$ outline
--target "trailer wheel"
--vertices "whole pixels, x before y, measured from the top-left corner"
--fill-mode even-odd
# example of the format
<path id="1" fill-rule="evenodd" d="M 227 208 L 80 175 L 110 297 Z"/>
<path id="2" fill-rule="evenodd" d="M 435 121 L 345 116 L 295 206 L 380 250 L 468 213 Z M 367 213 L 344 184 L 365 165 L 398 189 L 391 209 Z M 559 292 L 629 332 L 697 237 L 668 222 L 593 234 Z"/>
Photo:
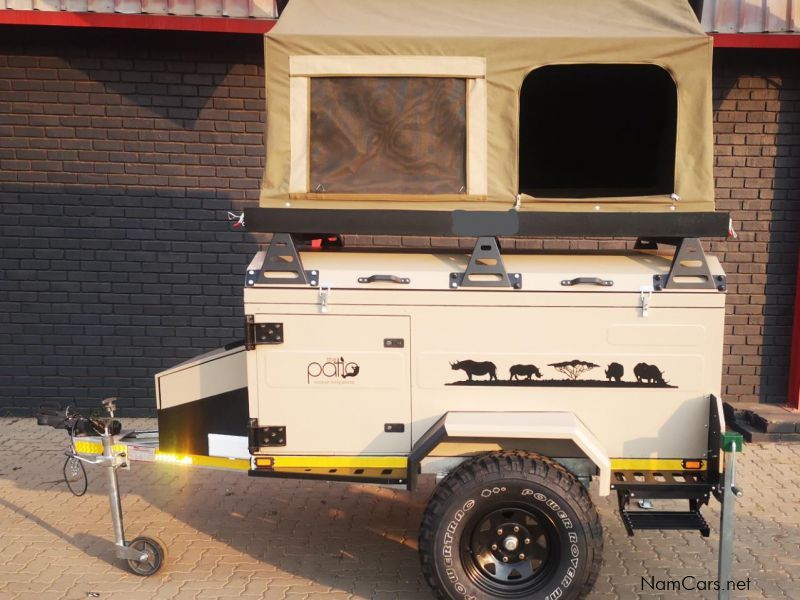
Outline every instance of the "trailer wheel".
<path id="1" fill-rule="evenodd" d="M 135 550 L 145 553 L 148 557 L 143 561 L 134 560 L 127 560 L 130 569 L 134 574 L 142 576 L 151 576 L 160 570 L 166 559 L 166 552 L 164 544 L 155 538 L 141 536 L 134 539 L 130 542 L 129 547 Z"/>
<path id="2" fill-rule="evenodd" d="M 74 456 L 68 456 L 63 467 L 63 475 L 68 488 L 72 494 L 79 497 L 85 494 L 87 490 L 88 484 L 85 468 L 80 460 Z"/>
<path id="3" fill-rule="evenodd" d="M 590 591 L 598 575 L 602 557 L 602 530 L 599 517 L 587 491 L 573 475 L 555 462 L 536 454 L 521 452 L 500 452 L 482 456 L 464 463 L 447 477 L 436 489 L 424 513 L 419 539 L 419 548 L 423 574 L 441 599 L 504 598 L 559 598 L 563 600 L 585 597 Z"/>

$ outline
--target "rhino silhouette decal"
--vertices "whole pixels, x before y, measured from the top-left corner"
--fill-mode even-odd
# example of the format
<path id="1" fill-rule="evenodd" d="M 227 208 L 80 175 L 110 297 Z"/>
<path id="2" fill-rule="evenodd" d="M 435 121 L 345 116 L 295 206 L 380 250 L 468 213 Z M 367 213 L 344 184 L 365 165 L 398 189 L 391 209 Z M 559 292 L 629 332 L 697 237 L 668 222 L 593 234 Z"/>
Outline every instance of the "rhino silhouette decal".
<path id="1" fill-rule="evenodd" d="M 467 374 L 469 381 L 473 381 L 473 376 L 478 376 L 489 375 L 489 380 L 497 380 L 496 369 L 496 364 L 487 361 L 483 362 L 479 362 L 471 360 L 464 360 L 451 363 L 451 368 L 454 370 L 463 370 Z"/>
<path id="2" fill-rule="evenodd" d="M 510 373 L 509 380 L 517 380 L 523 377 L 530 381 L 534 375 L 541 380 L 542 376 L 537 366 L 530 364 L 518 364 L 512 366 L 510 369 Z"/>
<path id="3" fill-rule="evenodd" d="M 610 363 L 605 371 L 606 378 L 610 381 L 613 380 L 620 382 L 624 374 L 624 368 L 622 364 L 615 362 Z"/>
<path id="4" fill-rule="evenodd" d="M 666 385 L 669 383 L 664 381 L 663 377 L 663 373 L 657 366 L 644 363 L 638 363 L 634 368 L 634 372 L 637 382 L 642 383 L 642 382 L 650 384 Z"/>
<path id="5" fill-rule="evenodd" d="M 664 373 L 656 365 L 640 362 L 633 369 L 634 379 L 624 380 L 626 369 L 621 362 L 609 362 L 604 371 L 605 378 L 590 379 L 585 375 L 601 365 L 583 360 L 574 360 L 554 363 L 546 365 L 563 376 L 544 377 L 538 366 L 533 364 L 514 364 L 510 366 L 508 379 L 497 379 L 497 365 L 490 361 L 461 360 L 449 363 L 453 371 L 463 371 L 467 377 L 459 381 L 445 382 L 449 386 L 489 386 L 512 387 L 564 387 L 587 388 L 677 388 L 664 378 Z"/>

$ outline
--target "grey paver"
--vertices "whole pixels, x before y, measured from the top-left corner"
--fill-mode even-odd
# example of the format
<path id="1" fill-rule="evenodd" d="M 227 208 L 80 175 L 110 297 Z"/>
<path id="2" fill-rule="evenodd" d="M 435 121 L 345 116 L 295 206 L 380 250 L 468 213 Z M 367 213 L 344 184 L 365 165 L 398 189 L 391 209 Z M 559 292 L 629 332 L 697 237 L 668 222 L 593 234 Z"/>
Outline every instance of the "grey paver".
<path id="1" fill-rule="evenodd" d="M 250 478 L 240 473 L 209 471 L 171 465 L 135 463 L 131 471 L 120 474 L 128 537 L 141 533 L 156 535 L 166 543 L 170 557 L 163 571 L 148 580 L 132 575 L 113 557 L 112 534 L 102 473 L 89 467 L 89 491 L 83 499 L 71 496 L 59 481 L 66 438 L 64 432 L 36 426 L 33 419 L 0 419 L 0 495 L 0 599 L 85 599 L 88 592 L 100 592 L 102 600 L 250 598 L 351 600 L 386 598 L 430 600 L 432 596 L 419 572 L 416 548 L 417 528 L 433 482 L 427 481 L 414 493 L 371 486 Z M 736 578 L 753 580 L 750 591 L 734 593 L 735 598 L 800 598 L 800 504 L 797 500 L 797 483 L 800 478 L 800 445 L 747 445 L 737 468 L 738 483 L 746 493 L 737 505 Z M 690 532 L 641 532 L 629 539 L 615 512 L 615 497 L 596 498 L 605 528 L 604 565 L 592 599 L 671 598 L 676 594 L 642 589 L 642 577 L 715 579 L 719 508 L 714 500 L 704 511 L 713 531 L 708 540 Z M 126 428 L 154 428 L 154 420 L 124 419 Z M 712 598 L 713 593 L 683 592 L 685 597 Z"/>

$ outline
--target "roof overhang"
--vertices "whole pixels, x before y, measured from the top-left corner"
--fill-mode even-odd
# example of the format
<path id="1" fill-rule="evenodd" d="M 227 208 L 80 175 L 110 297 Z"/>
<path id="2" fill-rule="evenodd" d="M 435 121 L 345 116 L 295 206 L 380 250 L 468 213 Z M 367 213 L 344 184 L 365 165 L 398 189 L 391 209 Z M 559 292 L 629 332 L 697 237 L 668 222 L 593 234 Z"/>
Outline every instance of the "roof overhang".
<path id="1" fill-rule="evenodd" d="M 178 31 L 212 32 L 262 35 L 271 29 L 276 24 L 276 19 L 187 16 L 144 14 L 131 14 L 87 12 L 22 10 L 0 10 L 0 24 L 11 25 L 99 28 Z"/>
<path id="2" fill-rule="evenodd" d="M 800 34 L 760 33 L 713 33 L 714 43 L 714 48 L 768 49 L 800 49 Z"/>

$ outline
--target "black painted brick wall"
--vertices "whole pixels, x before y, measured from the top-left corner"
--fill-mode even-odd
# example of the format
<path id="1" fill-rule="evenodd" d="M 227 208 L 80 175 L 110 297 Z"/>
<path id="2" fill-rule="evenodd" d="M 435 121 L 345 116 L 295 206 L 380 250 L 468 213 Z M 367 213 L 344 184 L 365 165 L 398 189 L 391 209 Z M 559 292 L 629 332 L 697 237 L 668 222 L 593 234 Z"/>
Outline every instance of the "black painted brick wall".
<path id="1" fill-rule="evenodd" d="M 255 202 L 263 164 L 263 77 L 260 37 L 196 34 L 46 30 L 5 27 L 0 32 L 0 372 L 0 412 L 26 413 L 48 398 L 94 405 L 101 396 L 117 395 L 129 415 L 153 410 L 152 374 L 179 361 L 241 337 L 243 269 L 257 246 L 248 236 L 227 231 L 226 212 Z M 715 81 L 718 207 L 732 212 L 740 240 L 708 244 L 724 260 L 730 279 L 724 384 L 726 400 L 784 400 L 800 215 L 800 82 L 796 52 L 717 51 Z M 526 240 L 519 247 L 576 249 L 619 248 L 630 244 L 621 240 Z M 368 244 L 415 246 L 470 244 L 465 240 L 365 237 L 351 241 Z"/>
<path id="2" fill-rule="evenodd" d="M 5 28 L 0 43 L 0 405 L 2 412 L 26 412 L 48 399 L 94 405 L 104 396 L 116 395 L 128 414 L 148 413 L 154 405 L 153 376 L 158 370 L 241 337 L 243 271 L 256 247 L 243 233 L 229 232 L 225 213 L 255 200 L 263 167 L 264 108 L 262 42 L 258 36 Z"/>

